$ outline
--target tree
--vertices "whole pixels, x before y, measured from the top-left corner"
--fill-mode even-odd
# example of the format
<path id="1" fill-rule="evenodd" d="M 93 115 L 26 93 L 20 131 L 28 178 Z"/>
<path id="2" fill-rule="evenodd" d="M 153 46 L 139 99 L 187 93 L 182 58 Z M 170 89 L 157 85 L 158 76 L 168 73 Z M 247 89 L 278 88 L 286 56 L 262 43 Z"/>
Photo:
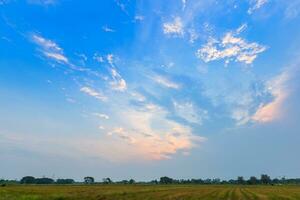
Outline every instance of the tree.
<path id="1" fill-rule="evenodd" d="M 35 177 L 31 176 L 26 176 L 24 177 L 20 180 L 21 185 L 22 184 L 35 184 Z"/>
<path id="2" fill-rule="evenodd" d="M 264 184 L 270 184 L 271 183 L 271 179 L 270 176 L 269 176 L 266 174 L 262 174 L 261 177 L 261 183 Z"/>
<path id="3" fill-rule="evenodd" d="M 237 179 L 237 183 L 240 184 L 244 184 L 245 182 L 244 178 L 242 177 L 244 176 L 239 176 Z"/>
<path id="4" fill-rule="evenodd" d="M 204 182 L 206 184 L 211 184 L 212 182 L 212 180 L 210 179 L 205 179 Z"/>
<path id="5" fill-rule="evenodd" d="M 281 181 L 277 178 L 275 178 L 272 180 L 272 184 L 279 184 L 280 182 Z"/>
<path id="6" fill-rule="evenodd" d="M 165 176 L 166 177 L 161 177 L 159 182 L 161 183 L 159 184 L 169 184 L 173 183 L 173 179 Z"/>
<path id="7" fill-rule="evenodd" d="M 103 183 L 106 184 L 111 184 L 113 181 L 109 178 L 103 178 Z"/>
<path id="8" fill-rule="evenodd" d="M 53 184 L 54 182 L 54 180 L 50 178 L 42 177 L 44 178 L 36 178 L 35 181 L 36 184 Z"/>
<path id="9" fill-rule="evenodd" d="M 127 180 L 123 180 L 119 182 L 122 184 L 128 184 L 130 182 Z"/>
<path id="10" fill-rule="evenodd" d="M 134 184 L 135 182 L 135 180 L 134 179 L 130 179 L 129 182 L 129 184 Z"/>
<path id="11" fill-rule="evenodd" d="M 247 180 L 248 184 L 254 185 L 259 183 L 258 179 L 254 176 L 251 176 L 249 180 L 248 181 Z"/>
<path id="12" fill-rule="evenodd" d="M 58 184 L 73 184 L 75 181 L 72 179 L 57 179 L 56 182 Z"/>
<path id="13" fill-rule="evenodd" d="M 94 178 L 92 177 L 84 177 L 84 181 L 86 184 L 90 184 L 94 183 Z"/>
<path id="14" fill-rule="evenodd" d="M 221 180 L 218 178 L 216 178 L 212 180 L 212 183 L 215 184 L 220 184 Z"/>
<path id="15" fill-rule="evenodd" d="M 249 183 L 247 184 L 254 185 L 255 185 L 259 183 L 258 179 L 254 176 L 251 176 L 247 182 Z"/>

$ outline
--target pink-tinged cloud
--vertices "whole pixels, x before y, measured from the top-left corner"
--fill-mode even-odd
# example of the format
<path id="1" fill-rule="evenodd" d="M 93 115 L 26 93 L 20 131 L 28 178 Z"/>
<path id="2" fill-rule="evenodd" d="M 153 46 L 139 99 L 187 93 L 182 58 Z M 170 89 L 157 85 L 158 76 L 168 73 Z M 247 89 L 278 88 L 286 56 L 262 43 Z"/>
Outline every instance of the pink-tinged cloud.
<path id="1" fill-rule="evenodd" d="M 291 76 L 290 71 L 286 71 L 276 77 L 267 84 L 269 90 L 273 97 L 274 98 L 272 102 L 265 104 L 260 106 L 256 112 L 252 117 L 252 120 L 262 123 L 267 123 L 278 119 L 282 117 L 283 113 L 282 108 L 285 101 L 289 95 L 289 91 L 287 87 L 287 82 L 289 81 L 290 77 Z"/>
<path id="2" fill-rule="evenodd" d="M 126 147 L 124 152 L 135 152 L 135 154 L 130 156 L 132 159 L 138 158 L 144 160 L 156 160 L 169 159 L 178 152 L 187 152 L 205 140 L 205 138 L 193 134 L 190 128 L 171 120 L 167 119 L 167 111 L 159 106 L 152 104 L 147 104 L 142 110 L 128 109 L 119 113 L 119 117 L 123 119 L 119 124 L 120 126 L 113 129 L 106 135 L 111 138 L 106 140 L 114 141 L 119 144 L 116 148 Z"/>

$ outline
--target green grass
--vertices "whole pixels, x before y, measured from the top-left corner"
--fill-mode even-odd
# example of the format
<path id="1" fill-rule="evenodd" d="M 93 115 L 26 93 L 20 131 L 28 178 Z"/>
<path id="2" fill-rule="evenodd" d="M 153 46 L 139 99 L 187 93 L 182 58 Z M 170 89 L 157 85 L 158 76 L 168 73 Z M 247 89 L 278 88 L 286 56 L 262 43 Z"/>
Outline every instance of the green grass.
<path id="1" fill-rule="evenodd" d="M 74 200 L 153 200 L 300 200 L 300 186 L 243 186 L 197 185 L 92 185 L 88 186 L 80 185 L 64 186 L 52 185 L 45 186 L 27 185 L 11 185 L 4 187 L 0 187 L 0 200 Z"/>

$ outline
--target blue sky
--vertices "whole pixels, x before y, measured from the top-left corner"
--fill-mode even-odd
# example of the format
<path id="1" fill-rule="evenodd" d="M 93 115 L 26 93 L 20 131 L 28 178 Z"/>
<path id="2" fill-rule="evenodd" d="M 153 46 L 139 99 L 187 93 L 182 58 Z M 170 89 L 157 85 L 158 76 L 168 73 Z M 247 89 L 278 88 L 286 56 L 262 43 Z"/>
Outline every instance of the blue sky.
<path id="1" fill-rule="evenodd" d="M 299 129 L 300 109 L 299 104 L 300 0 L 226 0 L 174 0 L 170 1 L 148 0 L 136 1 L 130 0 L 90 1 L 44 0 L 0 0 L 0 155 L 1 161 L 0 178 L 19 178 L 25 175 L 81 178 L 89 174 L 97 178 L 110 177 L 116 180 L 130 178 L 149 180 L 165 175 L 177 178 L 234 178 L 239 175 L 249 176 L 267 173 L 275 177 L 288 176 L 299 176 L 300 162 L 298 158 L 300 140 Z"/>

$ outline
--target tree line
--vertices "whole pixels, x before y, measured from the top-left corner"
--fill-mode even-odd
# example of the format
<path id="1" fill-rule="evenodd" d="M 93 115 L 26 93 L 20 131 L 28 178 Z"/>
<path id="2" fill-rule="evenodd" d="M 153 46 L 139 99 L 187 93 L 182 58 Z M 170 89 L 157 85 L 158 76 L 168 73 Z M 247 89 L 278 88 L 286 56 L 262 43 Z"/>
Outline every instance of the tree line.
<path id="1" fill-rule="evenodd" d="M 269 176 L 266 174 L 262 174 L 259 179 L 258 177 L 252 176 L 248 179 L 246 179 L 242 176 L 238 176 L 237 179 L 224 180 L 218 179 L 220 178 L 210 179 L 182 179 L 180 180 L 174 179 L 167 177 L 161 177 L 158 181 L 154 181 L 154 183 L 161 184 L 227 184 L 248 185 L 260 185 L 258 184 L 266 185 L 295 184 L 300 184 L 300 178 L 296 178 L 288 179 L 284 177 L 279 179 L 280 178 L 275 178 L 273 179 Z"/>
<path id="2" fill-rule="evenodd" d="M 75 180 L 71 179 L 57 179 L 55 180 L 51 178 L 45 177 L 40 178 L 36 178 L 32 176 L 26 176 L 19 180 L 8 180 L 0 179 L 1 186 L 5 186 L 7 184 L 204 184 L 202 185 L 209 184 L 225 184 L 248 185 L 277 185 L 296 184 L 300 184 L 300 178 L 276 178 L 272 179 L 271 177 L 266 174 L 262 174 L 259 178 L 252 176 L 248 179 L 246 179 L 242 176 L 238 176 L 237 179 L 223 180 L 218 178 L 212 179 L 174 179 L 166 176 L 162 177 L 157 180 L 153 180 L 148 182 L 137 182 L 133 179 L 128 180 L 114 181 L 110 178 L 103 178 L 102 181 L 97 181 L 91 176 L 84 177 L 83 181 L 79 182 L 75 182 Z"/>

